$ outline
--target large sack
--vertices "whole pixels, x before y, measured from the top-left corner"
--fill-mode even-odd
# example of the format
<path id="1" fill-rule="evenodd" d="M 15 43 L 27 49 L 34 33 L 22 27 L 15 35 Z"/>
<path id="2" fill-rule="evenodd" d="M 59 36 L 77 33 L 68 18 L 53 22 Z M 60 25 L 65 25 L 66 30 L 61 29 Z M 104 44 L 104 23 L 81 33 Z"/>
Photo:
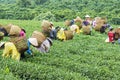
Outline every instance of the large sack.
<path id="1" fill-rule="evenodd" d="M 73 39 L 73 35 L 74 37 L 73 32 L 74 31 L 66 30 L 64 32 L 66 37 L 66 41 L 67 40 Z"/>
<path id="2" fill-rule="evenodd" d="M 10 31 L 12 24 L 8 24 L 10 25 L 4 26 L 4 27 L 8 34 L 10 33 Z"/>
<path id="3" fill-rule="evenodd" d="M 15 45 L 17 49 L 20 53 L 24 53 L 28 48 L 27 43 L 27 39 L 23 37 L 13 37 L 15 38 L 10 38 L 10 42 L 13 42 Z"/>
<path id="4" fill-rule="evenodd" d="M 100 30 L 103 25 L 103 22 L 100 20 L 101 21 L 97 21 L 96 24 L 95 28 L 93 28 L 97 31 L 101 31 Z"/>
<path id="5" fill-rule="evenodd" d="M 107 22 L 107 18 L 106 17 L 102 17 L 101 20 L 103 24 L 106 24 Z"/>
<path id="6" fill-rule="evenodd" d="M 70 30 L 74 32 L 72 33 L 78 33 L 79 35 L 80 32 L 79 27 L 76 25 L 72 25 L 71 27 L 70 25 Z"/>
<path id="7" fill-rule="evenodd" d="M 103 19 L 100 17 L 96 17 L 95 20 L 96 23 L 94 28 L 96 32 L 97 31 L 101 31 L 100 30 L 104 23 Z"/>
<path id="8" fill-rule="evenodd" d="M 46 38 L 43 34 L 43 33 L 38 31 L 34 31 L 32 34 L 31 38 L 36 38 L 38 42 L 39 47 Z"/>
<path id="9" fill-rule="evenodd" d="M 81 24 L 83 20 L 78 16 L 77 16 L 75 20 L 75 22 L 81 22 Z"/>
<path id="10" fill-rule="evenodd" d="M 44 32 L 49 32 L 50 31 L 51 23 L 49 21 L 45 20 L 43 20 L 41 24 L 42 30 L 42 32 L 46 31 Z"/>
<path id="11" fill-rule="evenodd" d="M 87 26 L 83 26 L 82 28 L 83 34 L 87 34 L 86 35 L 90 34 L 91 30 L 91 26 L 89 25 Z"/>
<path id="12" fill-rule="evenodd" d="M 120 38 L 120 28 L 116 28 L 115 30 L 114 28 L 115 37 L 114 35 L 115 40 L 119 40 L 117 39 Z"/>
<path id="13" fill-rule="evenodd" d="M 19 26 L 13 25 L 12 24 L 9 34 L 11 36 L 19 36 L 21 29 Z"/>
<path id="14" fill-rule="evenodd" d="M 3 39 L 4 35 L 4 33 L 2 32 L 0 32 L 0 41 Z"/>
<path id="15" fill-rule="evenodd" d="M 41 24 L 42 29 L 42 33 L 47 37 L 51 36 L 50 35 L 51 27 L 51 23 L 49 21 L 45 20 L 43 20 Z"/>
<path id="16" fill-rule="evenodd" d="M 66 27 L 70 26 L 70 20 L 66 20 L 65 22 L 65 26 L 68 26 Z"/>
<path id="17" fill-rule="evenodd" d="M 77 16 L 75 20 L 75 24 L 79 27 L 80 30 L 82 27 L 83 20 L 78 16 Z"/>

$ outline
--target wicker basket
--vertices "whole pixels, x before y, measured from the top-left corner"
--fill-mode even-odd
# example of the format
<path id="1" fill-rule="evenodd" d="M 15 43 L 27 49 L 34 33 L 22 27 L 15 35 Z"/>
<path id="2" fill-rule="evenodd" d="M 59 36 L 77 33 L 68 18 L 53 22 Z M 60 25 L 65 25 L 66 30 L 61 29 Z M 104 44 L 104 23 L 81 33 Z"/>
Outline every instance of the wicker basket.
<path id="1" fill-rule="evenodd" d="M 82 29 L 83 30 L 83 34 L 87 34 L 86 35 L 90 34 L 91 30 L 91 27 L 89 26 L 83 26 Z"/>
<path id="2" fill-rule="evenodd" d="M 43 31 L 48 32 L 50 31 L 51 23 L 49 21 L 45 20 L 43 20 L 41 24 L 42 28 L 42 32 L 45 32 Z"/>
<path id="3" fill-rule="evenodd" d="M 114 28 L 115 36 L 115 40 L 119 40 L 117 39 L 120 38 L 120 28 L 116 28 L 115 30 Z"/>
<path id="4" fill-rule="evenodd" d="M 38 31 L 34 31 L 32 34 L 31 38 L 36 38 L 38 42 L 39 47 L 46 38 L 43 34 L 43 33 Z"/>
<path id="5" fill-rule="evenodd" d="M 27 39 L 23 37 L 13 37 L 15 38 L 10 38 L 10 42 L 13 42 L 15 45 L 18 51 L 21 53 L 25 52 L 28 48 L 27 43 Z"/>
<path id="6" fill-rule="evenodd" d="M 96 19 L 96 25 L 94 29 L 96 30 L 94 31 L 100 31 L 101 27 L 104 25 L 105 21 L 106 20 L 104 20 L 99 17 Z"/>
<path id="7" fill-rule="evenodd" d="M 9 32 L 10 34 L 10 31 L 12 24 L 8 24 L 10 25 L 4 26 L 4 27 L 8 34 Z"/>
<path id="8" fill-rule="evenodd" d="M 65 22 L 65 26 L 68 26 L 66 27 L 70 26 L 70 20 L 66 20 Z"/>
<path id="9" fill-rule="evenodd" d="M 3 32 L 0 32 L 0 41 L 3 40 L 4 34 Z"/>
<path id="10" fill-rule="evenodd" d="M 65 30 L 67 31 L 64 31 L 66 37 L 66 41 L 67 40 L 73 39 L 73 31 L 69 30 Z"/>
<path id="11" fill-rule="evenodd" d="M 21 29 L 19 26 L 13 25 L 12 24 L 9 34 L 11 36 L 19 36 Z"/>

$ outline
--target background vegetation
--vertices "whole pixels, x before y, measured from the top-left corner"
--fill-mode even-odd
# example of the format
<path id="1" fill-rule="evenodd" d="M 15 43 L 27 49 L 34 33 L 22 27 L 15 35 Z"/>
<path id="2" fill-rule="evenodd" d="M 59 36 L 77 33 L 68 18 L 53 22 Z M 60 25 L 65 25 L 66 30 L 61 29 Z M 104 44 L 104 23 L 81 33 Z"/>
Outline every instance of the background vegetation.
<path id="1" fill-rule="evenodd" d="M 108 18 L 108 20 L 115 24 L 120 24 L 120 8 L 119 10 L 120 4 L 120 0 L 0 0 L 0 18 L 3 19 L 13 19 L 30 20 L 38 20 L 49 19 L 53 21 L 63 21 L 67 19 L 72 19 L 76 17 L 77 16 L 81 16 L 79 17 L 84 18 L 85 15 L 88 14 L 93 18 L 97 16 L 106 17 Z"/>

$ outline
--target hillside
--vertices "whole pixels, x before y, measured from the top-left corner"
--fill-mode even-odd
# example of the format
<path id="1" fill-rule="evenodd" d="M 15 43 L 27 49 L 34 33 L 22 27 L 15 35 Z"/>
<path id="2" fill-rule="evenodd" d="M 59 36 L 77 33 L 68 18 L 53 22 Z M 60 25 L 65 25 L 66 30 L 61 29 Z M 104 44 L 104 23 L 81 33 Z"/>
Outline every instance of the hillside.
<path id="1" fill-rule="evenodd" d="M 92 17 L 95 18 L 93 17 L 99 16 L 103 17 L 103 16 L 108 18 L 110 22 L 111 21 L 114 21 L 113 18 L 119 18 L 120 16 L 120 8 L 119 10 L 120 4 L 120 0 L 73 0 L 75 1 L 71 0 L 0 0 L 0 9 L 1 13 L 0 14 L 0 18 L 5 19 L 22 19 L 29 20 L 33 19 L 37 20 L 48 19 L 56 21 L 62 21 L 66 19 L 72 19 L 76 17 L 76 16 L 80 16 L 80 17 L 84 18 L 85 15 L 88 14 Z"/>
<path id="2" fill-rule="evenodd" d="M 120 44 L 119 46 L 116 40 L 116 43 L 114 45 L 110 43 L 111 44 L 107 43 L 104 42 L 107 37 L 107 35 L 105 34 L 100 34 L 99 32 L 95 32 L 93 29 L 91 37 L 90 35 L 83 35 L 82 33 L 78 34 L 75 34 L 73 39 L 71 40 L 65 41 L 55 40 L 53 41 L 53 45 L 51 48 L 49 53 L 43 54 L 38 51 L 32 47 L 31 47 L 34 53 L 34 56 L 30 56 L 27 54 L 26 53 L 26 58 L 23 59 L 19 62 L 15 61 L 10 58 L 2 58 L 2 56 L 0 56 L 0 80 L 120 80 L 120 76 L 119 71 L 120 73 L 120 66 L 119 68 L 120 62 Z M 31 36 L 32 32 L 35 30 L 39 30 L 41 29 L 39 21 L 15 20 L 0 20 L 0 24 L 1 23 L 5 25 L 11 23 L 18 25 L 24 28 L 26 31 L 27 38 Z M 63 24 L 63 22 L 54 22 L 55 26 L 62 26 Z M 0 55 L 2 55 L 2 51 L 4 50 L 0 50 Z M 7 40 L 8 38 L 9 37 L 5 37 L 4 40 Z M 113 27 L 115 27 L 114 24 Z"/>
<path id="3" fill-rule="evenodd" d="M 0 0 L 0 4 L 12 4 L 16 3 L 16 0 Z"/>

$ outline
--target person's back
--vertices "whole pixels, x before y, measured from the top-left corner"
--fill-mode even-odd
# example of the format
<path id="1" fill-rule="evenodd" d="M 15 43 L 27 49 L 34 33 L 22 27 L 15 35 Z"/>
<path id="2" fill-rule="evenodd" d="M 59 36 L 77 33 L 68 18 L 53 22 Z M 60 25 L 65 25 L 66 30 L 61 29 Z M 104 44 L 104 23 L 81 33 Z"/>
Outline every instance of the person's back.
<path id="1" fill-rule="evenodd" d="M 41 46 L 37 48 L 40 52 L 45 53 L 49 52 L 50 48 L 52 45 L 52 40 L 49 38 L 47 38 L 41 45 Z"/>
<path id="2" fill-rule="evenodd" d="M 110 31 L 108 33 L 109 42 L 114 42 L 114 32 L 112 30 L 114 29 L 110 29 Z"/>
<path id="3" fill-rule="evenodd" d="M 14 43 L 10 42 L 6 42 L 5 44 L 4 42 L 4 48 L 2 56 L 5 57 L 10 57 L 8 56 L 12 55 L 12 59 L 18 60 L 19 62 L 20 58 L 20 54 L 17 50 L 16 45 L 15 47 Z"/>

